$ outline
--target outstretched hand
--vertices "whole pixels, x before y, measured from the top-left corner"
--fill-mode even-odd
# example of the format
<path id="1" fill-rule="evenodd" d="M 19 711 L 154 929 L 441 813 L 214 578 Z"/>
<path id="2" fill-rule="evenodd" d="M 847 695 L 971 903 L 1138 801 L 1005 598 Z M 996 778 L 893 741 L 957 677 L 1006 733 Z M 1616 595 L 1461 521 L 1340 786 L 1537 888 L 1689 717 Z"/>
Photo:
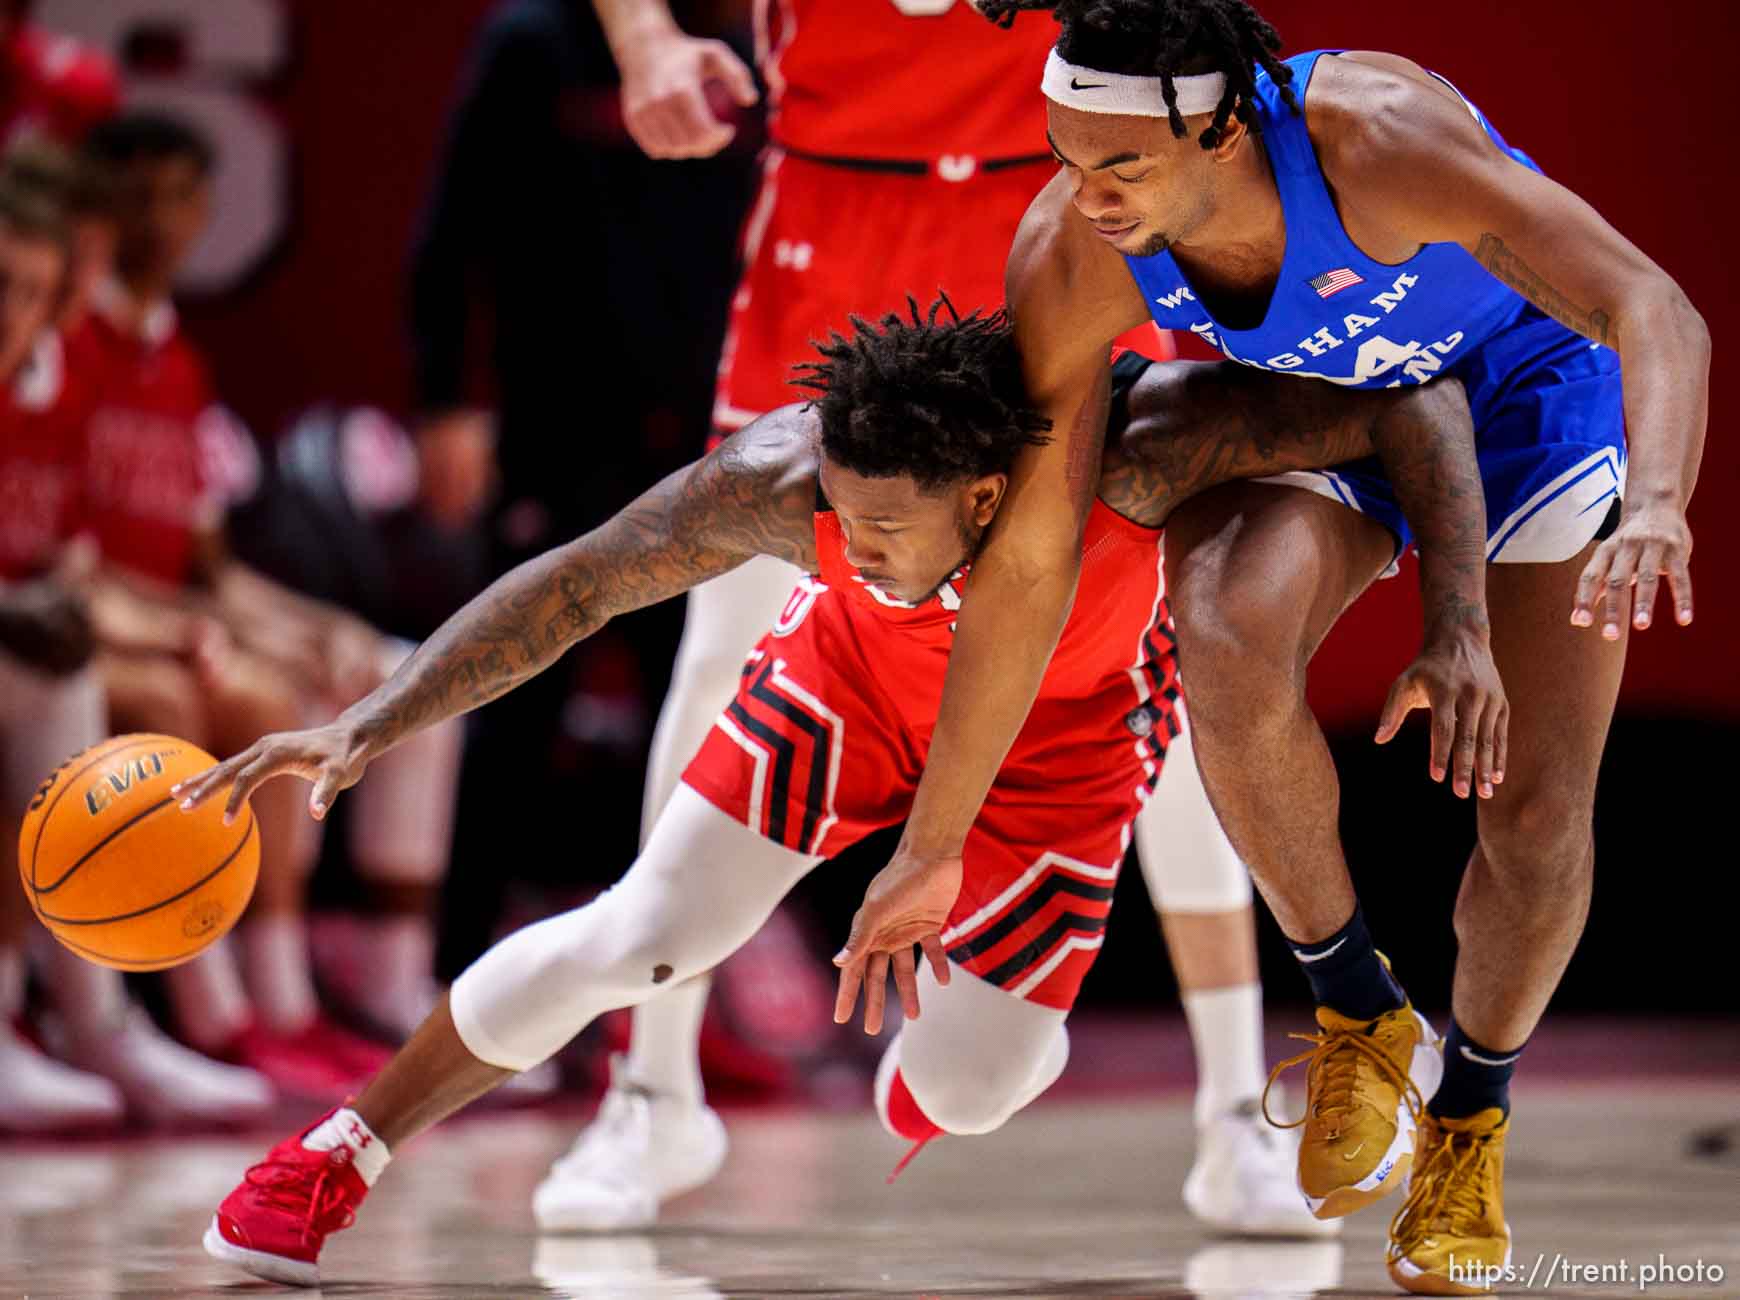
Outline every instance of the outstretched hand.
<path id="1" fill-rule="evenodd" d="M 851 1020 L 861 986 L 864 992 L 864 1030 L 870 1036 L 881 1032 L 888 979 L 891 970 L 905 1017 L 915 1019 L 920 1015 L 914 946 L 921 948 L 939 984 L 949 984 L 949 970 L 940 935 L 961 889 L 963 867 L 960 856 L 926 859 L 910 854 L 903 845 L 888 865 L 871 880 L 863 905 L 856 911 L 846 945 L 832 960 L 841 971 L 834 1020 L 843 1025 Z"/>
<path id="2" fill-rule="evenodd" d="M 1394 737 L 1407 714 L 1415 708 L 1428 708 L 1432 719 L 1430 775 L 1441 783 L 1449 772 L 1456 795 L 1466 798 L 1477 784 L 1481 798 L 1492 798 L 1494 786 L 1503 782 L 1507 754 L 1509 707 L 1487 637 L 1470 629 L 1432 639 L 1393 685 L 1383 709 L 1375 740 L 1381 745 Z"/>
<path id="3" fill-rule="evenodd" d="M 1693 622 L 1693 596 L 1689 568 L 1692 539 L 1684 512 L 1674 507 L 1644 505 L 1624 514 L 1616 531 L 1598 546 L 1581 575 L 1571 617 L 1572 625 L 1585 629 L 1594 625 L 1599 606 L 1603 638 L 1616 641 L 1626 620 L 1628 602 L 1631 627 L 1642 632 L 1651 626 L 1660 579 L 1665 576 L 1670 587 L 1675 621 L 1683 627 Z"/>
<path id="4" fill-rule="evenodd" d="M 323 819 L 337 793 L 357 783 L 368 762 L 350 727 L 335 722 L 322 727 L 266 735 L 242 752 L 171 788 L 171 796 L 180 795 L 182 811 L 192 810 L 228 787 L 229 791 L 223 821 L 231 823 L 254 790 L 268 780 L 283 775 L 297 775 L 314 783 L 308 810 L 315 819 Z"/>

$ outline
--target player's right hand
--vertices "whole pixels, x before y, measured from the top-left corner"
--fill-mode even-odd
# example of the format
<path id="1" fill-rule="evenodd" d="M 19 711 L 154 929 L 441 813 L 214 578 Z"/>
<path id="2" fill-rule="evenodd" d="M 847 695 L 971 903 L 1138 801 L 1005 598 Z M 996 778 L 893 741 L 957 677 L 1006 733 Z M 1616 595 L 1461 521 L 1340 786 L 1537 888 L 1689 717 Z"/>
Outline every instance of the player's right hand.
<path id="1" fill-rule="evenodd" d="M 1493 798 L 1494 786 L 1503 782 L 1507 754 L 1509 706 L 1492 654 L 1489 637 L 1470 628 L 1433 636 L 1393 685 L 1380 717 L 1376 740 L 1381 745 L 1393 738 L 1407 714 L 1415 708 L 1427 708 L 1432 716 L 1430 770 L 1432 780 L 1442 782 L 1448 773 L 1455 794 L 1466 799 L 1476 789 L 1481 798 Z"/>
<path id="2" fill-rule="evenodd" d="M 888 976 L 892 972 L 905 1016 L 914 1020 L 920 1015 L 913 947 L 921 948 L 939 984 L 949 984 L 950 973 L 939 935 L 960 893 L 963 870 L 961 857 L 926 859 L 909 853 L 903 845 L 885 868 L 872 879 L 863 904 L 855 914 L 846 946 L 832 959 L 841 972 L 835 1010 L 835 1023 L 846 1024 L 852 1016 L 861 986 L 864 992 L 864 1027 L 867 1035 L 881 1032 Z"/>
<path id="3" fill-rule="evenodd" d="M 191 811 L 227 787 L 230 791 L 223 818 L 226 824 L 232 823 L 251 793 L 266 781 L 282 775 L 296 775 L 314 783 L 308 810 L 315 819 L 323 819 L 335 795 L 359 781 L 369 761 L 351 726 L 336 721 L 321 727 L 266 735 L 240 753 L 172 787 L 170 793 L 181 798 L 181 810 Z"/>
<path id="4" fill-rule="evenodd" d="M 757 103 L 758 95 L 751 71 L 723 41 L 691 37 L 679 32 L 652 36 L 618 55 L 622 79 L 621 100 L 625 126 L 637 145 L 650 157 L 661 159 L 699 158 L 716 154 L 734 139 L 735 127 L 719 119 L 708 102 L 706 88 L 709 81 L 719 81 L 733 102 L 745 109 Z"/>

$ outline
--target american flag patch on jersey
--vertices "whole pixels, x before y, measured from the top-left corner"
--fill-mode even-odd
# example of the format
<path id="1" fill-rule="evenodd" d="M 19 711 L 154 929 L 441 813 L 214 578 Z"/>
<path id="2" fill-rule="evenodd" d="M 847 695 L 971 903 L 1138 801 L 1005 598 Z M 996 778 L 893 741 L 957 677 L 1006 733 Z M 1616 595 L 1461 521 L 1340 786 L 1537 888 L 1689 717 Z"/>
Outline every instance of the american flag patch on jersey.
<path id="1" fill-rule="evenodd" d="M 1343 290 L 1364 282 L 1363 278 L 1349 268 L 1344 267 L 1331 270 L 1309 280 L 1309 284 L 1321 297 L 1326 299 Z"/>

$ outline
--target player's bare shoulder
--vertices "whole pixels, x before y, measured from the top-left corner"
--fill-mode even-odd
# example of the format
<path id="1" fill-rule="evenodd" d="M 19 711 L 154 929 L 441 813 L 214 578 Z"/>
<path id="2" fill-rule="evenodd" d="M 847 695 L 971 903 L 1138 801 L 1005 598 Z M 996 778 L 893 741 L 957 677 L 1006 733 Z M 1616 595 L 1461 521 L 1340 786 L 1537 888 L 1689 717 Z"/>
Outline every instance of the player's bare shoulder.
<path id="1" fill-rule="evenodd" d="M 1407 57 L 1379 51 L 1349 51 L 1319 59 L 1303 101 L 1309 134 L 1326 179 L 1336 188 L 1354 187 L 1431 145 L 1486 144 L 1486 135 L 1467 104 L 1452 87 Z"/>
<path id="2" fill-rule="evenodd" d="M 759 418 L 726 439 L 697 466 L 686 494 L 696 500 L 698 518 L 712 534 L 724 530 L 734 534 L 733 542 L 749 553 L 773 555 L 805 568 L 814 568 L 814 512 L 819 472 L 819 420 L 805 403 L 792 403 Z"/>

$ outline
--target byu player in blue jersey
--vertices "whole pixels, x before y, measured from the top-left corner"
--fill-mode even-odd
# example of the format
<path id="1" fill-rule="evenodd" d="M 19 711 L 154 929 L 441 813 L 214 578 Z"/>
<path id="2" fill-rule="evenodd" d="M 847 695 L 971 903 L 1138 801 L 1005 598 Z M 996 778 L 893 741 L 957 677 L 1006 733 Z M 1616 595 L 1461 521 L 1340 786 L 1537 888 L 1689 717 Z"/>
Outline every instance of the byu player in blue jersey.
<path id="1" fill-rule="evenodd" d="M 1008 265 L 1009 296 L 1032 396 L 1059 429 L 1077 430 L 1097 409 L 1109 340 L 1147 318 L 1195 331 L 1229 358 L 1220 379 L 1197 377 L 1179 396 L 1209 421 L 1245 365 L 1358 388 L 1460 379 L 1475 415 L 1485 499 L 1485 545 L 1468 554 L 1457 533 L 1419 537 L 1427 618 L 1426 647 L 1390 696 L 1378 737 L 1387 740 L 1410 707 L 1433 706 L 1432 775 L 1480 797 L 1479 836 L 1455 910 L 1460 950 L 1441 1086 L 1434 1041 L 1377 954 L 1360 914 L 1337 836 L 1335 770 L 1304 696 L 1305 664 L 1343 609 L 1390 565 L 1409 530 L 1396 501 L 1445 507 L 1441 487 L 1413 474 L 1406 447 L 1323 474 L 1223 488 L 1185 508 L 1168 527 L 1167 560 L 1201 766 L 1216 809 L 1296 952 L 1320 1005 L 1299 1171 L 1302 1191 L 1320 1216 L 1345 1214 L 1410 1181 L 1387 1251 L 1391 1278 L 1409 1290 L 1448 1295 L 1485 1289 L 1480 1273 L 1509 1259 L 1501 1186 L 1510 1072 L 1559 979 L 1585 923 L 1593 874 L 1592 808 L 1596 774 L 1623 667 L 1627 631 L 1649 627 L 1663 574 L 1679 624 L 1693 618 L 1686 512 L 1704 440 L 1710 343 L 1704 323 L 1677 284 L 1574 194 L 1547 178 L 1448 83 L 1395 54 L 1326 51 L 1278 62 L 1278 35 L 1244 0 L 980 0 L 995 21 L 1032 7 L 1054 11 L 1063 29 L 1043 79 L 1060 173 L 1030 208 Z M 922 878 L 884 874 L 861 910 L 844 963 L 918 937 L 933 909 Z M 1058 527 L 1041 502 L 1074 500 L 1075 455 L 1019 465 L 1006 530 Z"/>

